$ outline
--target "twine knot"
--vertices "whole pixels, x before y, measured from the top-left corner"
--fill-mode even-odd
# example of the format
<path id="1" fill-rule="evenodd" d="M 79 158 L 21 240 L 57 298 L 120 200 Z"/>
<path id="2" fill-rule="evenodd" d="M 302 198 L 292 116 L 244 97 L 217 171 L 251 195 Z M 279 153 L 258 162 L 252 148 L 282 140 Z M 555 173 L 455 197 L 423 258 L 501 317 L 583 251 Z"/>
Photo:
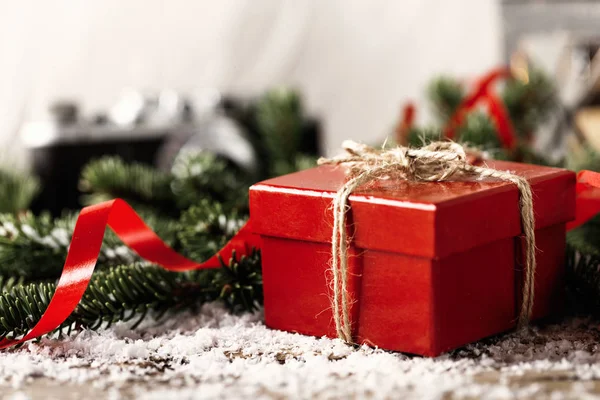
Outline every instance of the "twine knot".
<path id="1" fill-rule="evenodd" d="M 397 147 L 389 149 L 378 149 L 351 141 L 344 141 L 343 146 L 345 153 L 330 159 L 320 158 L 318 164 L 348 165 L 348 174 L 347 181 L 337 192 L 333 202 L 332 265 L 332 287 L 333 295 L 331 299 L 334 320 L 338 337 L 348 343 L 352 343 L 352 322 L 350 318 L 351 297 L 348 291 L 348 240 L 346 226 L 346 216 L 349 208 L 348 199 L 351 193 L 359 187 L 379 179 L 440 182 L 462 177 L 495 178 L 515 184 L 519 191 L 520 198 L 519 205 L 521 220 L 525 241 L 525 267 L 522 303 L 518 321 L 520 327 L 527 325 L 531 315 L 533 304 L 534 278 L 536 265 L 535 250 L 533 199 L 530 184 L 526 179 L 512 173 L 468 164 L 466 150 L 456 142 L 433 142 L 421 148 Z"/>

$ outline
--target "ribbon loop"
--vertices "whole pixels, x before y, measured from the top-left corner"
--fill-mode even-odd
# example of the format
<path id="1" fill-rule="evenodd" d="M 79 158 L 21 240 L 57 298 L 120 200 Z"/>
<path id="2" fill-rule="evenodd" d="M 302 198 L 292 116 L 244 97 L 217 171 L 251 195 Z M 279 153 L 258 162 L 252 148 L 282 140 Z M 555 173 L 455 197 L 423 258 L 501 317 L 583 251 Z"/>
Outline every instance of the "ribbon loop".
<path id="1" fill-rule="evenodd" d="M 492 92 L 491 86 L 500 79 L 505 78 L 510 78 L 512 75 L 510 69 L 504 67 L 500 67 L 491 71 L 479 79 L 475 84 L 472 92 L 463 100 L 454 113 L 449 119 L 444 131 L 445 137 L 453 139 L 456 133 L 456 129 L 463 123 L 467 113 L 480 103 L 487 104 L 490 115 L 496 126 L 500 140 L 504 148 L 510 149 L 514 149 L 517 144 L 516 134 L 508 112 L 502 101 L 496 94 Z"/>

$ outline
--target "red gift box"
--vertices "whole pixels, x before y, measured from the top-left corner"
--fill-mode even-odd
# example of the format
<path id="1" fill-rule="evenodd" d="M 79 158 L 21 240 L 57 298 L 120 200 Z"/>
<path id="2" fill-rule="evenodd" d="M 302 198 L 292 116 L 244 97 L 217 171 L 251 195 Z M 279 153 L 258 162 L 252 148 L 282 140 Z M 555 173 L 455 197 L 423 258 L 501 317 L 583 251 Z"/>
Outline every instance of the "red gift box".
<path id="1" fill-rule="evenodd" d="M 522 242 L 518 189 L 509 182 L 472 179 L 448 182 L 381 181 L 355 191 L 350 197 L 348 224 L 352 237 L 349 262 L 349 289 L 354 300 L 351 307 L 353 339 L 357 342 L 409 353 L 434 356 L 467 343 L 511 329 L 515 326 L 520 303 L 522 278 Z M 265 320 L 268 327 L 311 335 L 337 337 L 331 307 L 331 274 L 332 198 L 346 180 L 344 167 L 323 166 L 260 182 L 250 188 L 250 210 L 254 231 L 262 237 Z M 488 166 L 523 176 L 530 182 L 534 200 L 537 269 L 535 275 L 533 318 L 543 317 L 559 307 L 562 299 L 565 243 L 565 223 L 575 216 L 575 173 L 562 169 L 490 160 Z"/>

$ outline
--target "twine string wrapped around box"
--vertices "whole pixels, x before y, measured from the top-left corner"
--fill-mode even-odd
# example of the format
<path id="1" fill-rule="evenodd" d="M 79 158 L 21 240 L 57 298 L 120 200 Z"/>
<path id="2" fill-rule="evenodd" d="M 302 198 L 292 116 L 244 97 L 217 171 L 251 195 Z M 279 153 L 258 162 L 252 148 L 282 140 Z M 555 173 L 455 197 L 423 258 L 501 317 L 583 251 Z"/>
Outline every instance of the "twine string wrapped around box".
<path id="1" fill-rule="evenodd" d="M 348 291 L 348 240 L 346 226 L 346 217 L 349 207 L 348 198 L 355 189 L 379 179 L 440 182 L 462 177 L 474 177 L 478 179 L 493 178 L 513 183 L 518 187 L 520 198 L 519 206 L 522 227 L 525 240 L 525 268 L 521 307 L 518 318 L 519 328 L 527 325 L 531 316 L 534 299 L 534 279 L 536 266 L 535 253 L 535 241 L 533 201 L 531 187 L 526 179 L 512 173 L 469 164 L 465 150 L 461 145 L 453 142 L 434 142 L 421 148 L 398 147 L 390 149 L 377 149 L 351 141 L 346 141 L 342 144 L 346 153 L 330 159 L 320 158 L 319 164 L 345 165 L 349 167 L 347 181 L 338 191 L 333 201 L 332 266 L 332 287 L 333 295 L 331 299 L 335 325 L 338 337 L 348 343 L 352 343 L 352 322 L 350 318 L 351 297 Z"/>

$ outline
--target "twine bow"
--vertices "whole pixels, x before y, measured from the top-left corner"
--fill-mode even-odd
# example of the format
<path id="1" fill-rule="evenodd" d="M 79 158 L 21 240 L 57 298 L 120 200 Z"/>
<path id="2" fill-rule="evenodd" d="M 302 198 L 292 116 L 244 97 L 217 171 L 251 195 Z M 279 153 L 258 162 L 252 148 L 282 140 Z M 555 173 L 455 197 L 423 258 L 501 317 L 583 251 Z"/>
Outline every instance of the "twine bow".
<path id="1" fill-rule="evenodd" d="M 534 221 L 532 194 L 529 182 L 524 178 L 514 174 L 485 167 L 471 165 L 467 161 L 467 154 L 462 146 L 453 142 L 434 142 L 421 148 L 398 147 L 384 150 L 380 150 L 351 141 L 344 141 L 343 146 L 345 154 L 329 159 L 321 158 L 318 164 L 348 165 L 348 181 L 338 191 L 333 201 L 332 268 L 332 283 L 333 295 L 331 299 L 335 325 L 338 337 L 348 343 L 352 342 L 352 322 L 350 318 L 351 297 L 348 291 L 348 240 L 346 228 L 346 216 L 349 208 L 348 199 L 351 193 L 360 186 L 379 179 L 384 179 L 435 182 L 447 181 L 460 177 L 493 178 L 513 183 L 517 186 L 520 196 L 519 204 L 521 221 L 525 239 L 525 272 L 521 307 L 518 319 L 519 327 L 527 325 L 531 315 L 533 305 L 534 277 L 536 266 L 535 254 Z"/>

